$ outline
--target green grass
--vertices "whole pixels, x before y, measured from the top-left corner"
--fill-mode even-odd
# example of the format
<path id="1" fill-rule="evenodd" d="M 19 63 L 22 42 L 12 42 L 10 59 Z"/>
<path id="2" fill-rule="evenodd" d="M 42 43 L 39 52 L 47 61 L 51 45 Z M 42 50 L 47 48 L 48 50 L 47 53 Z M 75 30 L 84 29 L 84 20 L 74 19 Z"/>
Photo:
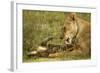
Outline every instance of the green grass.
<path id="1" fill-rule="evenodd" d="M 35 50 L 36 50 L 36 49 L 40 44 L 41 41 L 45 38 L 49 36 L 53 36 L 56 38 L 53 40 L 49 42 L 52 43 L 61 44 L 65 43 L 63 41 L 59 39 L 61 32 L 61 28 L 63 25 L 66 18 L 66 14 L 67 15 L 70 13 L 68 12 L 69 13 L 65 12 L 59 12 L 43 11 L 27 10 L 23 10 L 23 62 L 36 62 L 45 61 L 60 60 L 68 60 L 79 59 L 83 59 L 88 58 L 90 57 L 76 56 L 67 55 L 60 57 L 62 58 L 40 58 L 35 59 L 27 57 L 27 52 L 29 52 Z M 88 13 L 77 13 L 79 17 L 80 17 L 89 22 L 90 22 L 90 16 L 92 16 Z"/>
<path id="2" fill-rule="evenodd" d="M 89 55 L 88 57 L 86 56 L 70 56 L 69 54 L 69 56 L 62 58 L 32 58 L 24 60 L 24 62 L 28 63 L 33 62 L 40 62 L 53 61 L 67 61 L 65 60 L 69 61 L 70 59 L 70 61 L 75 60 L 84 60 L 82 59 L 86 60 L 84 59 L 90 59 Z"/>

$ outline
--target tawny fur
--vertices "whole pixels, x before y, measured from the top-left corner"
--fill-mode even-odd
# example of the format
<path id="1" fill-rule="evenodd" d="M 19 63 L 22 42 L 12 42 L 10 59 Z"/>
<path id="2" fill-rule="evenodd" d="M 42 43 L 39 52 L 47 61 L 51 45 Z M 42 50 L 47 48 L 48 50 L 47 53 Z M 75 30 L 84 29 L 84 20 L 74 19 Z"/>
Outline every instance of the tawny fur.
<path id="1" fill-rule="evenodd" d="M 77 14 L 78 13 L 70 13 L 69 17 L 68 15 L 67 17 L 64 24 L 64 28 L 62 29 L 63 31 L 62 30 L 63 35 L 62 33 L 63 37 L 64 41 L 65 40 L 69 38 L 70 39 L 68 43 L 65 41 L 65 44 L 72 43 L 72 39 L 70 38 L 73 38 L 75 35 L 77 31 L 78 28 L 77 40 L 79 41 L 76 43 L 76 47 L 77 45 L 79 49 L 80 47 L 80 51 L 83 51 L 81 53 L 85 55 L 90 55 L 91 53 L 91 40 L 90 42 L 91 38 L 91 32 L 90 28 L 91 30 L 90 26 L 91 27 L 90 23 L 85 20 L 83 20 L 83 19 L 78 17 Z M 78 24 L 78 27 L 75 25 Z"/>

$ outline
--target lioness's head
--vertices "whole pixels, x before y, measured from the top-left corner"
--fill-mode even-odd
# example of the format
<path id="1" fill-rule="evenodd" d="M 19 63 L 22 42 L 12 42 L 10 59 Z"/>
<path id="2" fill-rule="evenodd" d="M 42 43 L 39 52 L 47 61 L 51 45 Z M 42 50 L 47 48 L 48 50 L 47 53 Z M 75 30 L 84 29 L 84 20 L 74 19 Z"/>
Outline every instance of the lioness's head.
<path id="1" fill-rule="evenodd" d="M 77 26 L 77 18 L 76 13 L 69 13 L 71 14 L 67 15 L 67 18 L 65 20 L 64 25 L 61 30 L 62 35 L 61 33 L 61 39 L 64 39 L 65 44 L 72 44 L 73 39 L 76 35 L 78 27 Z"/>

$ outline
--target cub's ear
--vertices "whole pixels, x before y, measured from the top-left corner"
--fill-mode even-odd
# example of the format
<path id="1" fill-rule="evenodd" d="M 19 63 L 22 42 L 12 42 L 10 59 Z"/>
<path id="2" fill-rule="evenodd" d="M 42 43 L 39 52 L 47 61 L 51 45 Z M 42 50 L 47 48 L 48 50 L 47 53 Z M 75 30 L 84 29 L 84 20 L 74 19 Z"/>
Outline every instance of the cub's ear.
<path id="1" fill-rule="evenodd" d="M 78 18 L 77 17 L 76 13 L 70 13 L 70 18 L 73 22 L 74 21 Z"/>

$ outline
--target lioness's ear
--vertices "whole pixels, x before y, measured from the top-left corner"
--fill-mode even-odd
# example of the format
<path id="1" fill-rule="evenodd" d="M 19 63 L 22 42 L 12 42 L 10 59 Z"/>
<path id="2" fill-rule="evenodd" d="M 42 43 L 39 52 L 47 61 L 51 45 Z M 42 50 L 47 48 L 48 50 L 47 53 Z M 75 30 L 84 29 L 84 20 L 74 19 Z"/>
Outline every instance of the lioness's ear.
<path id="1" fill-rule="evenodd" d="M 76 13 L 72 12 L 74 13 L 70 13 L 70 18 L 73 22 L 74 21 L 77 19 Z"/>

